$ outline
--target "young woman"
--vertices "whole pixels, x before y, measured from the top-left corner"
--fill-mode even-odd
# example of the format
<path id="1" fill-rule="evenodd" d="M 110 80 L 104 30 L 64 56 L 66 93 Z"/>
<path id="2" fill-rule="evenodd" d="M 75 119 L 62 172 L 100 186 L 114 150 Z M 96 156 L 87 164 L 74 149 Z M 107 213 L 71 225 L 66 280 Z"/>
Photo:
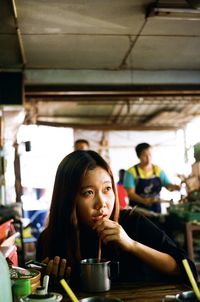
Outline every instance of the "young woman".
<path id="1" fill-rule="evenodd" d="M 109 166 L 103 158 L 97 153 L 93 151 L 84 151 L 78 150 L 71 153 L 64 158 L 59 165 L 56 176 L 49 216 L 48 225 L 39 238 L 37 249 L 37 260 L 46 262 L 48 264 L 46 273 L 59 277 L 64 276 L 73 283 L 78 284 L 79 274 L 79 263 L 81 259 L 90 258 L 97 258 L 99 238 L 101 239 L 102 245 L 102 258 L 109 260 L 119 261 L 120 269 L 119 279 L 126 281 L 156 281 L 167 280 L 177 282 L 188 282 L 181 260 L 187 257 L 165 233 L 136 211 L 132 209 L 120 211 L 113 175 Z M 197 276 L 194 264 L 188 260 L 194 275 Z"/>

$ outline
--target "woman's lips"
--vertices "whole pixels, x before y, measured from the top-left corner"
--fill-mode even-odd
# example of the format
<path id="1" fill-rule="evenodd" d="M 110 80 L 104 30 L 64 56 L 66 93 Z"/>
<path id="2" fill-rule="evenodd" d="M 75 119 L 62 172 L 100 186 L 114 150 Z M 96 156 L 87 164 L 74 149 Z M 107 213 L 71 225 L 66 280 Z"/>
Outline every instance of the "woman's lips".
<path id="1" fill-rule="evenodd" d="M 100 214 L 102 215 L 94 216 L 92 218 L 93 221 L 97 221 L 101 220 L 107 216 L 106 214 Z"/>

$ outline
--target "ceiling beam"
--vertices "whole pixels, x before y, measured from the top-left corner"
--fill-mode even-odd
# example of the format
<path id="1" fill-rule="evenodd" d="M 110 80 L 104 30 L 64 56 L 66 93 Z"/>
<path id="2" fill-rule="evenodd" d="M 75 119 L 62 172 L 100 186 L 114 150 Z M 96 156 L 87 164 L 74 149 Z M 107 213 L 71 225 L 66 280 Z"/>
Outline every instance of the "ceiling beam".
<path id="1" fill-rule="evenodd" d="M 25 94 L 26 98 L 35 97 L 42 97 L 44 102 L 45 98 L 54 97 L 59 97 L 60 99 L 67 96 L 72 98 L 75 97 L 108 97 L 121 96 L 119 97 L 144 96 L 200 96 L 200 85 L 131 85 L 105 86 L 90 86 L 82 85 L 84 86 L 53 85 L 48 86 L 25 86 Z"/>

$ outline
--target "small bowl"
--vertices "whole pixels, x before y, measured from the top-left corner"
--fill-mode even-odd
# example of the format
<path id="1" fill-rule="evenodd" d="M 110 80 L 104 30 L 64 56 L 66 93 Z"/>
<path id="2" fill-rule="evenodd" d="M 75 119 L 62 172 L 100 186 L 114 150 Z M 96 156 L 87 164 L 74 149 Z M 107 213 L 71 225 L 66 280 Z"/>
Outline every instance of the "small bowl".
<path id="1" fill-rule="evenodd" d="M 37 270 L 33 269 L 24 269 L 19 267 L 15 267 L 10 270 L 11 278 L 13 281 L 21 279 L 30 279 L 31 283 L 31 287 L 32 293 L 35 293 L 37 287 L 41 286 L 40 285 L 41 272 Z"/>
<path id="2" fill-rule="evenodd" d="M 176 296 L 176 301 L 181 302 L 198 302 L 198 301 L 194 292 L 192 291 L 185 291 L 177 295 Z"/>
<path id="3" fill-rule="evenodd" d="M 124 301 L 118 298 L 113 298 L 98 296 L 92 296 L 94 297 L 90 297 L 84 298 L 78 301 L 81 302 L 122 302 Z"/>

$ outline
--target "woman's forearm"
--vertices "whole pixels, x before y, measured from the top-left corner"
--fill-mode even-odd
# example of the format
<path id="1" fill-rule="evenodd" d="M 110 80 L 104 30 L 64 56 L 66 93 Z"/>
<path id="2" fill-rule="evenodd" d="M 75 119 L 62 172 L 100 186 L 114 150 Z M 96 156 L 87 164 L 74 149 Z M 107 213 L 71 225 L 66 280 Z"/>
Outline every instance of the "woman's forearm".
<path id="1" fill-rule="evenodd" d="M 155 269 L 156 270 L 161 272 L 164 273 L 172 275 L 178 275 L 179 273 L 179 269 L 177 264 L 174 258 L 168 254 L 161 252 L 158 251 L 149 247 L 138 242 L 133 240 L 131 249 L 130 250 L 132 253 L 144 262 Z"/>

